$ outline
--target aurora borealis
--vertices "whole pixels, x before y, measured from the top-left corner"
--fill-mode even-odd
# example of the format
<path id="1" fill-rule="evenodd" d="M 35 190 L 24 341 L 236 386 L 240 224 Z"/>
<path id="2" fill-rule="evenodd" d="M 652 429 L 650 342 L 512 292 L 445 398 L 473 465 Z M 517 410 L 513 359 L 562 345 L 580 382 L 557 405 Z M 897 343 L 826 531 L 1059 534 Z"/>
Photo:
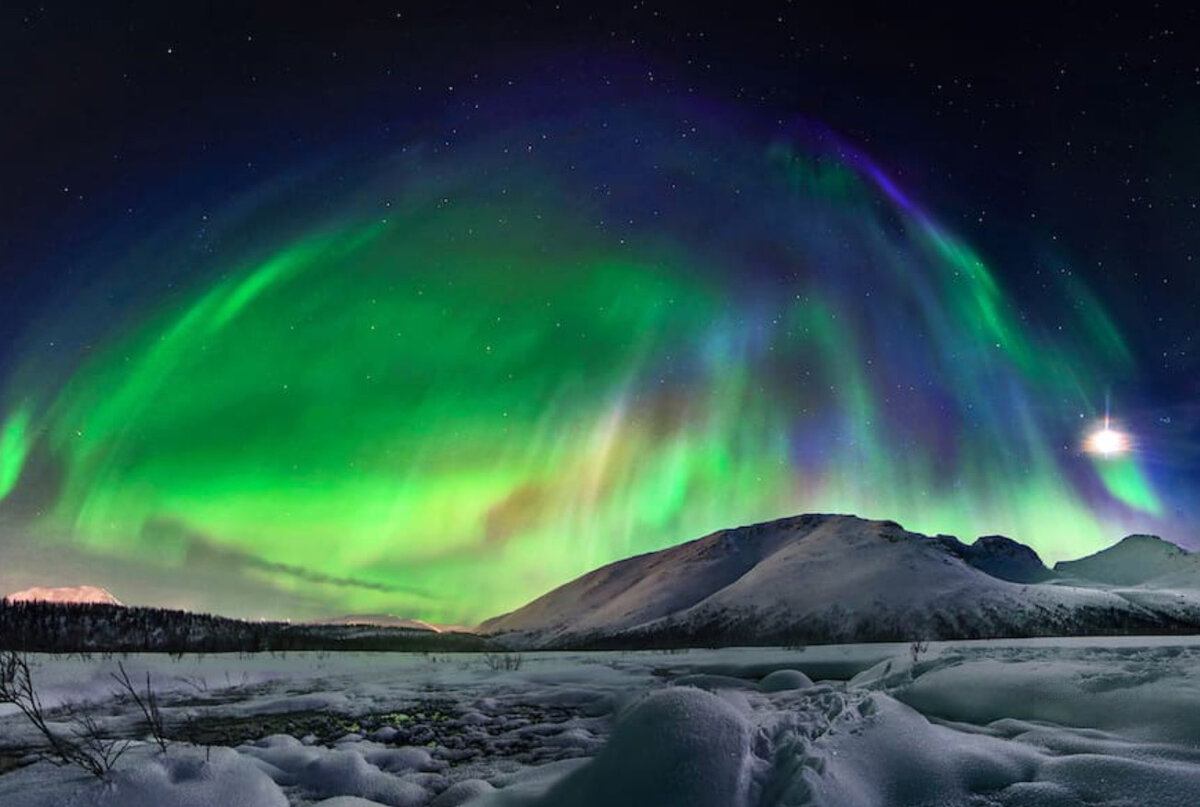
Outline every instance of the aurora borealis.
<path id="1" fill-rule="evenodd" d="M 29 385 L 30 367 L 7 390 L 0 473 L 4 494 L 20 497 L 23 465 L 38 457 L 58 478 L 31 525 L 101 554 L 155 559 L 166 568 L 183 569 L 197 544 L 251 558 L 266 586 L 311 587 L 297 569 L 328 577 L 348 610 L 390 609 L 441 621 L 474 620 L 511 607 L 600 564 L 739 524 L 808 510 L 902 518 L 910 528 L 966 535 L 1001 532 L 1021 537 L 1052 559 L 1106 546 L 1122 518 L 1158 516 L 1163 506 L 1135 456 L 1088 461 L 1060 446 L 1079 431 L 1079 413 L 1097 414 L 1095 380 L 1130 372 L 1129 357 L 1115 328 L 1097 305 L 1080 310 L 1069 338 L 1051 338 L 1020 318 L 984 259 L 905 196 L 878 166 L 827 134 L 757 143 L 714 121 L 681 146 L 668 125 L 649 126 L 643 109 L 635 131 L 631 116 L 544 124 L 537 142 L 521 129 L 487 137 L 454 158 L 381 156 L 336 190 L 312 176 L 221 223 L 202 278 L 108 328 L 95 351 L 53 384 Z M 114 271 L 148 274 L 181 257 L 170 249 L 146 251 Z M 320 212 L 296 211 L 295 185 L 301 200 L 325 199 Z"/>
<path id="2" fill-rule="evenodd" d="M 293 31 L 243 10 L 193 21 L 194 32 L 148 7 L 95 35 L 75 31 L 46 53 L 98 54 L 92 66 L 29 85 L 90 115 L 84 131 L 30 100 L 7 163 L 21 190 L 50 184 L 55 206 L 20 205 L 0 258 L 16 279 L 0 304 L 0 586 L 107 584 L 122 598 L 252 617 L 381 612 L 464 625 L 512 608 L 601 564 L 736 525 L 811 511 L 853 513 L 965 539 L 999 532 L 1034 546 L 1048 562 L 1093 552 L 1136 530 L 1195 544 L 1196 413 L 1187 396 L 1187 265 L 1168 259 L 1192 237 L 1177 227 L 1169 244 L 1132 225 L 1085 228 L 1087 214 L 1153 194 L 1124 162 L 1117 191 L 1090 192 L 1085 178 L 1104 175 L 1101 154 L 1176 154 L 1129 143 L 1087 88 L 1073 91 L 1090 116 L 1046 126 L 994 100 L 1011 84 L 1036 85 L 1005 65 L 994 81 L 929 73 L 936 67 L 1012 61 L 868 30 L 835 46 L 845 23 L 780 12 L 722 27 L 675 16 L 552 19 L 548 11 L 478 11 L 496 24 L 445 27 L 446 12 L 390 9 L 297 17 Z M 969 103 L 982 86 L 969 135 L 945 120 Z M 1045 171 L 1074 159 L 1073 181 L 1045 190 Z M 1040 110 L 1068 109 L 1055 90 L 1027 90 Z M 1094 450 L 1092 436 L 1110 422 L 1122 450 Z M 93 175 L 57 176 L 47 164 L 103 164 Z M 1060 87 L 1074 76 L 1055 60 L 1052 75 Z M 64 213 L 66 203 L 95 206 L 89 215 Z"/>

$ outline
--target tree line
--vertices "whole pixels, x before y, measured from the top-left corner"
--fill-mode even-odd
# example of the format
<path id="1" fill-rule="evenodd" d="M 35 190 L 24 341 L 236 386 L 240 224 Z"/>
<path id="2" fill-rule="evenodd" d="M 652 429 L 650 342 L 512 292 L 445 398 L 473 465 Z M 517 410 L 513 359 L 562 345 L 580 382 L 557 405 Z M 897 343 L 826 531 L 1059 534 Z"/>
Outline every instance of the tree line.
<path id="1" fill-rule="evenodd" d="M 162 652 L 175 654 L 207 652 L 264 652 L 316 650 L 443 651 L 479 651 L 489 647 L 483 638 L 467 633 L 440 633 L 423 630 L 378 626 L 314 625 L 299 623 L 242 620 L 208 614 L 169 609 L 96 604 L 33 602 L 11 602 L 0 599 L 0 650 L 59 653 L 100 652 Z"/>

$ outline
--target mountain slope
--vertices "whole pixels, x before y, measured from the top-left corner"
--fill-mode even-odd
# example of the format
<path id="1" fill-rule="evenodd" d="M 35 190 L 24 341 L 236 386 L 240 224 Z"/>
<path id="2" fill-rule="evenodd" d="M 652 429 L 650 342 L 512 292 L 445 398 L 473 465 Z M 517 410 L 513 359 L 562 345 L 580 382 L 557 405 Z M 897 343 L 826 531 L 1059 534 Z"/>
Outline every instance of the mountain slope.
<path id="1" fill-rule="evenodd" d="M 1109 591 L 1058 585 L 1028 585 L 1001 580 L 971 565 L 945 538 L 910 533 L 892 522 L 833 515 L 806 515 L 719 532 L 675 547 L 621 561 L 586 574 L 511 613 L 484 622 L 479 629 L 514 646 L 639 646 L 685 644 L 773 644 L 803 641 L 879 641 L 923 638 L 959 638 L 1182 630 L 1179 612 L 1167 617 Z M 998 554 L 984 545 L 985 555 L 1024 555 L 1006 544 Z M 1200 604 L 1194 616 L 1200 623 Z"/>
<path id="2" fill-rule="evenodd" d="M 1077 560 L 1058 562 L 1053 569 L 1063 576 L 1077 578 L 1113 585 L 1130 586 L 1141 584 L 1159 577 L 1183 571 L 1195 565 L 1190 553 L 1174 544 L 1152 535 L 1130 535 L 1114 545 L 1094 554 Z"/>

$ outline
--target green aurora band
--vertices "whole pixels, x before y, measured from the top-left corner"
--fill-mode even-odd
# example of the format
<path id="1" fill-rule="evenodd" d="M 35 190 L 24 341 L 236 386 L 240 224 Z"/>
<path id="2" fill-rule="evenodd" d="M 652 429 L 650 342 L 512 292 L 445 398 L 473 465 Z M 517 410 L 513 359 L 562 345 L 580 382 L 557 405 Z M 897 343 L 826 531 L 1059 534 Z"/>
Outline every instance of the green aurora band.
<path id="1" fill-rule="evenodd" d="M 10 380 L 0 432 L 0 504 L 42 497 L 27 521 L 32 534 L 106 556 L 150 559 L 164 569 L 182 570 L 199 545 L 261 560 L 245 573 L 269 590 L 323 589 L 321 597 L 349 611 L 385 610 L 442 622 L 472 621 L 504 611 L 605 562 L 681 542 L 719 528 L 807 511 L 847 512 L 901 520 L 908 528 L 966 536 L 999 531 L 1031 543 L 1050 560 L 1100 548 L 1115 539 L 1114 523 L 1161 514 L 1162 503 L 1136 458 L 1092 462 L 1075 449 L 1080 413 L 1095 414 L 1093 379 L 1128 376 L 1132 363 L 1116 329 L 1095 301 L 1076 307 L 1068 338 L 1051 339 L 1019 315 L 981 257 L 908 201 L 862 156 L 844 149 L 786 146 L 750 149 L 719 136 L 682 154 L 665 132 L 633 150 L 593 136 L 591 166 L 571 167 L 579 142 L 501 162 L 497 139 L 453 159 L 428 156 L 376 167 L 353 194 L 331 193 L 318 212 L 292 217 L 296 201 L 229 216 L 228 237 L 184 293 L 164 294 L 108 326 L 100 343 L 58 380 L 39 377 L 36 355 Z M 113 270 L 148 275 L 180 255 L 162 247 L 143 250 Z M 34 459 L 55 470 L 55 485 L 30 493 L 23 471 Z M 311 570 L 343 581 L 317 584 L 268 564 Z"/>

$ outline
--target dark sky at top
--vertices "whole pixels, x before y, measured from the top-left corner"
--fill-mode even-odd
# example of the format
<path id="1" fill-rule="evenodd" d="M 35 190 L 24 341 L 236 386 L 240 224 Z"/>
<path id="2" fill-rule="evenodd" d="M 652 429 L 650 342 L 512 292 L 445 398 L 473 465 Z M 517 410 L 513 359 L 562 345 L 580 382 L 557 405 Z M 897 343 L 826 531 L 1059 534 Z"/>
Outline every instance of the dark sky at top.
<path id="1" fill-rule="evenodd" d="M 1195 262 L 1200 249 L 1200 45 L 1196 11 L 1181 5 L 1062 3 L 1021 6 L 759 3 L 728 5 L 494 3 L 186 4 L 136 3 L 8 4 L 0 17 L 5 125 L 0 128 L 0 370 L 41 310 L 88 280 L 86 256 L 96 243 L 133 238 L 171 210 L 207 209 L 296 161 L 428 121 L 441 121 L 465 100 L 520 81 L 570 80 L 571 67 L 585 73 L 606 62 L 623 65 L 676 94 L 693 92 L 752 110 L 765 120 L 818 119 L 875 154 L 947 222 L 992 261 L 1018 305 L 1036 308 L 1053 272 L 1078 272 L 1115 315 L 1143 371 L 1139 389 L 1114 391 L 1137 406 L 1180 412 L 1200 393 L 1195 335 L 1200 291 Z"/>

